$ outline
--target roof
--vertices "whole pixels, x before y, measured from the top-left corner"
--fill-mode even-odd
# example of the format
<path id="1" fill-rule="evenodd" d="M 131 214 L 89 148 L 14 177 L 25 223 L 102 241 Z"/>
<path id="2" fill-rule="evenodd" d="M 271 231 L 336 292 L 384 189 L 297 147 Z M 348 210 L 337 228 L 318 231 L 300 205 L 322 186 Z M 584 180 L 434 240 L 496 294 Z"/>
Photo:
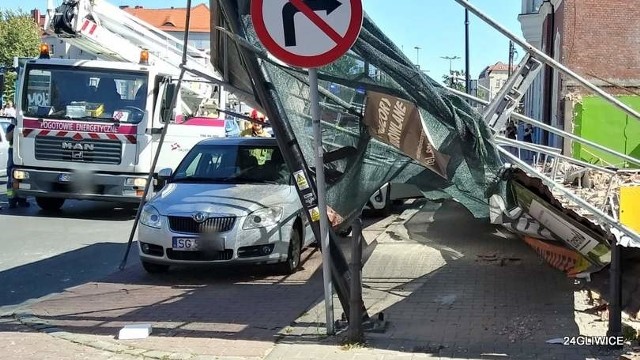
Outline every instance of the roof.
<path id="1" fill-rule="evenodd" d="M 130 7 L 128 6 L 120 6 L 121 9 L 138 18 L 164 31 L 184 31 L 186 24 L 186 16 L 187 8 L 176 8 L 148 9 L 141 6 Z M 210 32 L 210 9 L 204 4 L 200 4 L 192 8 L 190 22 L 190 32 Z"/>
<path id="2" fill-rule="evenodd" d="M 487 66 L 481 73 L 479 77 L 480 78 L 487 77 L 490 73 L 495 72 L 503 72 L 507 73 L 509 68 L 508 64 L 499 61 L 493 65 Z M 513 65 L 512 66 L 512 71 L 516 70 L 517 66 Z"/>

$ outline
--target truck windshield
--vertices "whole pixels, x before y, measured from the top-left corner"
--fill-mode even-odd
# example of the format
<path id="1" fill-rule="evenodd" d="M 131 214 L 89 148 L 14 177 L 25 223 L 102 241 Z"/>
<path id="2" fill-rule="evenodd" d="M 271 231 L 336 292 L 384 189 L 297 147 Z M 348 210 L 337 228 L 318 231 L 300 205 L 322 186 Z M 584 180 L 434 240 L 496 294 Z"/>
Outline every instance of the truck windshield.
<path id="1" fill-rule="evenodd" d="M 24 116 L 44 118 L 73 119 L 92 121 L 115 121 L 133 123 L 138 123 L 143 119 L 147 100 L 147 77 L 145 73 L 58 66 L 27 65 L 22 98 L 22 108 Z"/>

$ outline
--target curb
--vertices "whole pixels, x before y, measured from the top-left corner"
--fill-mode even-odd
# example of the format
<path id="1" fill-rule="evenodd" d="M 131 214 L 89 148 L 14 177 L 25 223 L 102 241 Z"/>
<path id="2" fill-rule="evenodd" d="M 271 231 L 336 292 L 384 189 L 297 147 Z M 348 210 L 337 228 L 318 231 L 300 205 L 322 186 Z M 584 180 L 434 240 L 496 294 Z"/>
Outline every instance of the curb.
<path id="1" fill-rule="evenodd" d="M 15 312 L 12 317 L 23 325 L 56 338 L 80 345 L 120 355 L 128 355 L 138 359 L 155 359 L 166 360 L 170 359 L 181 360 L 197 359 L 244 360 L 252 358 L 240 357 L 231 357 L 208 355 L 203 355 L 188 353 L 168 352 L 155 350 L 145 349 L 96 338 L 91 335 L 74 334 L 69 332 L 64 331 L 52 325 L 47 321 L 39 318 L 29 311 Z M 263 358 L 253 358 L 257 360 Z"/>

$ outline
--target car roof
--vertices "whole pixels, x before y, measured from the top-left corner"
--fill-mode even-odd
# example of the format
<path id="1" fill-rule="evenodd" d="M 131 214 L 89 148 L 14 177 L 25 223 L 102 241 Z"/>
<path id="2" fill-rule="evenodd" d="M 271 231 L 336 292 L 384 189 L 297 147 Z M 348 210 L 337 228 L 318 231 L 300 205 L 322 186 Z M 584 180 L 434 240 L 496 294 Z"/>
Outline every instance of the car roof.
<path id="1" fill-rule="evenodd" d="M 277 146 L 277 142 L 275 138 L 269 137 L 230 137 L 226 138 L 211 138 L 200 141 L 197 145 L 212 145 L 235 146 L 239 145 L 256 146 Z"/>

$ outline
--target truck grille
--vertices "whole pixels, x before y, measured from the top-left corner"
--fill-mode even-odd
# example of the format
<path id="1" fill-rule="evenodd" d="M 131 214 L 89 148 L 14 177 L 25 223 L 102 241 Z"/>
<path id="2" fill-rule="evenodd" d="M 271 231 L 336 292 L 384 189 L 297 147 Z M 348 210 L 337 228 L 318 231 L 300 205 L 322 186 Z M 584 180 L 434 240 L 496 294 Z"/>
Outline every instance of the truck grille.
<path id="1" fill-rule="evenodd" d="M 37 160 L 56 161 L 82 162 L 104 164 L 113 164 L 117 165 L 121 163 L 122 143 L 118 140 L 102 140 L 86 139 L 78 141 L 68 138 L 49 136 L 36 136 L 35 141 L 35 157 Z"/>
<path id="2" fill-rule="evenodd" d="M 183 233 L 191 233 L 195 234 L 200 233 L 210 233 L 225 232 L 231 230 L 235 224 L 236 216 L 226 217 L 214 217 L 206 219 L 204 222 L 200 223 L 196 222 L 193 218 L 187 217 L 169 216 L 169 226 L 172 231 Z"/>

